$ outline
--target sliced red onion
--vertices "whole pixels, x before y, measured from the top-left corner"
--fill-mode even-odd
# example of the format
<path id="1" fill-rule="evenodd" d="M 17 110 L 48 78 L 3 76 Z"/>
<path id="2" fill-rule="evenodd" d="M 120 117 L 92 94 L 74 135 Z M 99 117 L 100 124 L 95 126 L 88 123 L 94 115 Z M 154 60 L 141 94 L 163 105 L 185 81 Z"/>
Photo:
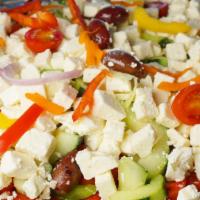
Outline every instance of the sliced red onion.
<path id="1" fill-rule="evenodd" d="M 47 83 L 61 80 L 72 79 L 80 77 L 82 75 L 82 71 L 80 70 L 73 70 L 73 71 L 57 73 L 49 75 L 47 77 L 32 79 L 19 79 L 15 78 L 15 77 L 18 71 L 19 73 L 19 69 L 18 65 L 14 64 L 10 64 L 5 67 L 0 69 L 0 76 L 9 83 L 15 85 L 27 86 L 36 85 L 42 85 Z"/>

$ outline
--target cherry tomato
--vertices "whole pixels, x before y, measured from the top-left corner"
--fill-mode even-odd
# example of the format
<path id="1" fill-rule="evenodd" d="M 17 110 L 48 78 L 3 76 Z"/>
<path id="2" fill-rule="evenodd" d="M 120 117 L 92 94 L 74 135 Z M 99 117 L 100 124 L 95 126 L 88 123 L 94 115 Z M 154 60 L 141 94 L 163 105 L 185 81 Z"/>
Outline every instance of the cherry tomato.
<path id="1" fill-rule="evenodd" d="M 101 200 L 101 198 L 100 198 L 98 193 L 96 193 L 96 194 L 91 196 L 84 200 Z"/>
<path id="2" fill-rule="evenodd" d="M 186 124 L 189 125 L 199 124 L 200 122 L 200 84 L 196 84 L 189 86 L 180 91 L 175 98 L 172 104 L 172 110 L 173 112 L 177 118 L 177 119 Z"/>
<path id="3" fill-rule="evenodd" d="M 17 197 L 13 200 L 31 200 L 31 199 L 22 194 L 17 194 Z"/>
<path id="4" fill-rule="evenodd" d="M 27 47 L 35 53 L 37 53 L 45 51 L 46 49 L 50 49 L 52 51 L 56 51 L 62 41 L 63 37 L 63 35 L 59 30 L 53 29 L 30 29 L 25 35 L 25 40 Z"/>
<path id="5" fill-rule="evenodd" d="M 8 187 L 4 188 L 1 190 L 0 189 L 0 194 L 4 193 L 5 192 L 6 192 L 11 194 L 14 190 L 14 185 L 11 183 Z"/>
<path id="6" fill-rule="evenodd" d="M 196 186 L 196 187 L 200 192 L 200 182 L 197 177 L 195 173 L 194 172 L 192 173 L 187 177 L 186 182 L 187 180 L 187 185 L 188 185 L 192 184 Z"/>

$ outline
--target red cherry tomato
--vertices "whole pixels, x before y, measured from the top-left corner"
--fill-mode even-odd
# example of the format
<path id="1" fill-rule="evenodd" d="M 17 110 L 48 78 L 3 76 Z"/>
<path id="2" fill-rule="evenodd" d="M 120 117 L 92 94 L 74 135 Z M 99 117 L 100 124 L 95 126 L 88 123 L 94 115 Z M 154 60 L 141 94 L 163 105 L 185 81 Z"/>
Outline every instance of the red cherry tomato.
<path id="1" fill-rule="evenodd" d="M 46 49 L 50 49 L 52 51 L 56 51 L 62 41 L 63 37 L 63 35 L 59 30 L 53 29 L 30 29 L 25 35 L 25 40 L 27 47 L 35 53 L 37 53 L 45 51 Z"/>
<path id="2" fill-rule="evenodd" d="M 182 122 L 189 125 L 199 124 L 200 122 L 200 84 L 196 84 L 189 86 L 180 91 L 175 98 L 172 104 L 172 110 L 176 117 Z"/>
<path id="3" fill-rule="evenodd" d="M 84 200 L 101 200 L 101 198 L 100 198 L 98 193 L 96 193 L 96 194 L 91 196 Z"/>
<path id="4" fill-rule="evenodd" d="M 13 200 L 31 200 L 31 199 L 22 194 L 17 194 L 17 197 Z"/>
<path id="5" fill-rule="evenodd" d="M 200 179 L 199 181 L 195 173 L 192 173 L 187 177 L 186 182 L 187 180 L 187 185 L 193 184 L 194 185 L 195 185 L 199 192 L 200 190 Z"/>

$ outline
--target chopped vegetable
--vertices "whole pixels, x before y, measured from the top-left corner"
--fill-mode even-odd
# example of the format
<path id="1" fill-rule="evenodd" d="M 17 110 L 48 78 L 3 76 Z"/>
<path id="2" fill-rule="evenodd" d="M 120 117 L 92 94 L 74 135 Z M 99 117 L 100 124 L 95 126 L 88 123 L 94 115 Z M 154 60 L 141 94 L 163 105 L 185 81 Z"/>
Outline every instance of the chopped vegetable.
<path id="1" fill-rule="evenodd" d="M 17 197 L 13 199 L 16 200 L 32 200 L 26 196 L 22 194 L 17 194 Z"/>
<path id="2" fill-rule="evenodd" d="M 0 113 L 0 128 L 3 129 L 9 128 L 16 120 L 15 119 L 11 119 L 7 117 L 7 116 L 2 113 Z"/>
<path id="3" fill-rule="evenodd" d="M 25 35 L 25 40 L 26 44 L 30 50 L 31 50 L 35 53 L 37 53 L 45 51 L 47 49 L 49 49 L 53 51 L 56 51 L 63 39 L 63 34 L 58 30 L 50 29 L 46 29 L 32 29 L 28 31 Z"/>
<path id="4" fill-rule="evenodd" d="M 6 47 L 5 46 L 5 41 L 1 36 L 0 38 L 0 48 Z"/>
<path id="5" fill-rule="evenodd" d="M 83 81 L 83 79 L 82 78 L 78 78 L 71 81 L 71 83 L 72 87 L 76 89 L 78 92 L 78 96 L 82 96 L 85 91 L 85 90 L 87 86 Z"/>
<path id="6" fill-rule="evenodd" d="M 160 44 L 161 48 L 166 48 L 167 44 L 169 44 L 173 42 L 174 41 L 166 37 L 165 37 L 159 41 L 159 46 Z"/>
<path id="7" fill-rule="evenodd" d="M 111 4 L 116 5 L 121 5 L 127 7 L 128 7 L 143 6 L 144 4 L 144 2 L 142 1 L 135 1 L 131 3 L 124 1 L 117 1 L 111 0 L 111 2 L 110 0 Z"/>
<path id="8" fill-rule="evenodd" d="M 33 125 L 37 119 L 41 114 L 43 111 L 43 109 L 37 105 L 35 104 L 33 104 L 19 119 L 0 136 L 0 153 L 1 155 L 5 152 L 21 138 Z"/>
<path id="9" fill-rule="evenodd" d="M 98 194 L 97 192 L 96 194 L 91 196 L 86 199 L 87 200 L 101 200 L 101 199 Z"/>
<path id="10" fill-rule="evenodd" d="M 23 26 L 27 26 L 33 28 L 56 28 L 58 27 L 58 23 L 56 17 L 52 14 L 49 12 L 42 11 L 38 11 L 36 14 L 37 17 L 30 17 L 26 15 L 19 13 L 12 13 L 14 12 L 9 13 L 9 15 L 13 20 L 17 22 L 21 25 Z"/>
<path id="11" fill-rule="evenodd" d="M 143 60 L 141 60 L 145 63 L 147 63 L 156 62 L 165 67 L 169 66 L 168 65 L 168 61 L 166 57 L 162 56 L 154 56 L 156 57 L 147 58 Z"/>
<path id="12" fill-rule="evenodd" d="M 187 87 L 182 90 L 176 95 L 174 100 L 172 104 L 172 110 L 175 115 L 179 121 L 180 120 L 183 123 L 189 125 L 199 124 L 200 122 L 200 101 L 199 103 L 200 97 L 200 84 L 195 84 Z"/>
<path id="13" fill-rule="evenodd" d="M 65 111 L 63 107 L 56 104 L 50 101 L 44 97 L 37 93 L 26 93 L 26 97 L 32 101 L 36 104 L 41 107 L 45 110 L 53 114 L 58 115 L 64 113 L 64 111 Z"/>
<path id="14" fill-rule="evenodd" d="M 75 121 L 76 121 L 81 117 L 90 113 L 93 106 L 93 96 L 95 91 L 101 82 L 106 76 L 110 75 L 109 71 L 105 70 L 103 70 L 91 81 L 82 97 L 81 101 L 78 106 L 74 112 L 72 117 L 74 122 Z M 89 111 L 88 111 L 84 113 L 84 112 L 89 106 Z"/>
<path id="15" fill-rule="evenodd" d="M 134 12 L 134 18 L 138 24 L 138 27 L 142 29 L 151 31 L 156 32 L 160 32 L 172 34 L 176 34 L 181 32 L 186 33 L 184 32 L 189 32 L 191 29 L 191 27 L 185 23 L 177 22 L 164 22 L 150 16 L 148 14 L 145 10 L 144 8 L 138 7 L 137 7 Z"/>

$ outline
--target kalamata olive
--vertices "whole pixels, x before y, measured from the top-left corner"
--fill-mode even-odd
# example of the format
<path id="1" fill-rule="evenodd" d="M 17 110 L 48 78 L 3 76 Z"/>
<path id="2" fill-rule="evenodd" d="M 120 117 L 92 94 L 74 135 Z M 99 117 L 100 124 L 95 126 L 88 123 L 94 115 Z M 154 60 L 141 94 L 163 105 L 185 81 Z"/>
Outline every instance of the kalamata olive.
<path id="1" fill-rule="evenodd" d="M 89 24 L 88 29 L 89 27 L 90 36 L 92 40 L 96 42 L 101 49 L 105 49 L 109 47 L 110 43 L 110 34 L 106 27 L 105 23 L 101 20 L 97 19 L 93 19 Z"/>
<path id="2" fill-rule="evenodd" d="M 153 2 L 148 2 L 144 4 L 144 7 L 147 8 L 157 8 L 159 11 L 159 18 L 164 17 L 168 15 L 168 11 L 169 7 L 168 3 L 163 2 L 159 1 L 155 1 Z"/>
<path id="3" fill-rule="evenodd" d="M 102 20 L 110 24 L 114 24 L 117 25 L 124 22 L 128 19 L 128 12 L 124 7 L 118 6 L 109 6 L 104 8 L 103 8 L 96 14 L 95 18 Z"/>
<path id="4" fill-rule="evenodd" d="M 146 73 L 144 69 L 142 64 L 132 55 L 131 54 L 124 51 L 118 50 L 113 50 L 106 53 L 102 60 L 102 63 L 112 70 L 119 71 L 119 72 L 131 74 L 139 78 L 142 78 L 146 76 Z"/>
<path id="5" fill-rule="evenodd" d="M 78 166 L 75 161 L 75 157 L 76 153 L 77 152 L 73 151 L 72 152 L 68 154 L 60 160 L 58 162 L 54 168 L 52 173 L 52 177 L 57 183 L 56 188 L 56 192 L 62 195 L 65 194 L 73 189 L 73 187 L 80 183 L 81 176 L 81 172 Z"/>

